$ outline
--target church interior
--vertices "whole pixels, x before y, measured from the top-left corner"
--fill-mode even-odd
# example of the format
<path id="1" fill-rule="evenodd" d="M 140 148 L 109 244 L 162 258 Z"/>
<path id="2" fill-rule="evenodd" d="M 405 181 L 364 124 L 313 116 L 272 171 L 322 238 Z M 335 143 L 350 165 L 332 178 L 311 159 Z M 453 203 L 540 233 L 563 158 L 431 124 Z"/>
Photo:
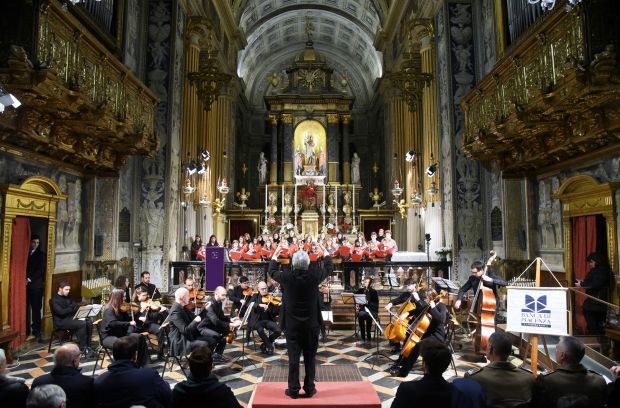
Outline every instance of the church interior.
<path id="1" fill-rule="evenodd" d="M 27 386 L 54 369 L 54 351 L 76 338 L 76 330 L 60 328 L 54 309 L 55 296 L 71 299 L 88 313 L 88 348 L 80 344 L 82 374 L 101 377 L 113 362 L 112 345 L 104 346 L 106 310 L 114 304 L 116 290 L 124 289 L 130 314 L 142 288 L 171 312 L 186 288 L 195 307 L 207 310 L 225 288 L 222 314 L 238 317 L 241 326 L 226 349 L 213 349 L 213 372 L 243 407 L 290 406 L 282 388 L 275 403 L 262 386 L 286 384 L 289 332 L 268 340 L 251 328 L 250 296 L 261 295 L 261 283 L 269 284 L 269 305 L 287 301 L 271 271 L 273 264 L 292 274 L 296 252 L 308 252 L 310 268 L 329 269 L 325 258 L 333 258 L 333 267 L 320 288 L 322 328 L 317 355 L 317 399 L 342 371 L 367 388 L 369 403 L 325 399 L 322 406 L 405 407 L 396 395 L 401 385 L 425 377 L 427 367 L 419 361 L 404 372 L 398 342 L 387 335 L 403 311 L 393 300 L 406 292 L 427 305 L 445 304 L 445 342 L 453 357 L 443 377 L 450 381 L 485 367 L 484 301 L 478 300 L 488 269 L 494 294 L 490 328 L 511 338 L 510 361 L 536 374 L 557 369 L 562 335 L 577 338 L 586 348 L 583 365 L 613 382 L 620 357 L 620 292 L 618 210 L 620 193 L 620 1 L 607 0 L 14 0 L 0 4 L 0 343 L 10 375 L 22 378 Z M 150 363 L 170 389 L 187 378 L 188 364 L 168 346 L 174 326 L 163 314 L 148 338 Z M 511 309 L 523 310 L 519 321 L 559 307 L 561 329 L 518 331 Z M 534 306 L 517 306 L 517 296 L 544 293 Z M 368 310 L 371 289 L 377 294 L 376 310 Z M 405 344 L 414 336 L 406 323 Z M 559 292 L 560 307 L 550 301 Z"/>

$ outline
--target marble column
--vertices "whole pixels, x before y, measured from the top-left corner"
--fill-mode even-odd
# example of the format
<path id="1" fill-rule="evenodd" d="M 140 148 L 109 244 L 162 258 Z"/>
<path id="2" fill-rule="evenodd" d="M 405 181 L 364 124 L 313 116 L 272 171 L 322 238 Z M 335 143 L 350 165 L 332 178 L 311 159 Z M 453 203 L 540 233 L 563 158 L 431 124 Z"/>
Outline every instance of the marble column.
<path id="1" fill-rule="evenodd" d="M 327 179 L 328 183 L 337 183 L 341 180 L 338 173 L 339 155 L 339 140 L 338 136 L 339 124 L 339 116 L 336 114 L 327 114 L 327 142 L 328 164 L 328 177 Z"/>
<path id="2" fill-rule="evenodd" d="M 271 126 L 271 141 L 270 164 L 270 184 L 277 184 L 278 180 L 277 174 L 278 148 L 278 115 L 269 115 L 270 122 Z"/>
<path id="3" fill-rule="evenodd" d="M 280 116 L 282 127 L 282 131 L 283 153 L 282 157 L 283 165 L 283 181 L 290 184 L 293 180 L 293 165 L 292 161 L 293 157 L 293 114 L 283 114 Z"/>
<path id="4" fill-rule="evenodd" d="M 343 177 L 342 177 L 344 184 L 350 184 L 350 158 L 351 160 L 349 145 L 349 128 L 351 119 L 351 115 L 342 115 L 343 128 L 342 131 L 343 158 Z"/>

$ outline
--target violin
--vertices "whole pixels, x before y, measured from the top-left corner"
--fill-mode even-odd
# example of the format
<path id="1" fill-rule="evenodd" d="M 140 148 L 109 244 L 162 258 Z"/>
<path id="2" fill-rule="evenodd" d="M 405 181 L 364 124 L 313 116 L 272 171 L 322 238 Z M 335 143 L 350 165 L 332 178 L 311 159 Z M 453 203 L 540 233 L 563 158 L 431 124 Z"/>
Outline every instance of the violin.
<path id="1" fill-rule="evenodd" d="M 272 295 L 270 293 L 270 295 L 262 297 L 262 303 L 267 304 L 267 305 L 272 304 L 275 306 L 280 306 L 282 302 L 282 301 L 281 297 Z"/>
<path id="2" fill-rule="evenodd" d="M 147 300 L 140 303 L 140 306 L 141 310 L 159 311 L 161 309 L 161 305 L 160 301 Z"/>
<path id="3" fill-rule="evenodd" d="M 126 313 L 126 312 L 139 313 L 141 308 L 142 307 L 138 304 L 133 302 L 131 303 L 123 302 L 120 307 L 121 312 Z"/>

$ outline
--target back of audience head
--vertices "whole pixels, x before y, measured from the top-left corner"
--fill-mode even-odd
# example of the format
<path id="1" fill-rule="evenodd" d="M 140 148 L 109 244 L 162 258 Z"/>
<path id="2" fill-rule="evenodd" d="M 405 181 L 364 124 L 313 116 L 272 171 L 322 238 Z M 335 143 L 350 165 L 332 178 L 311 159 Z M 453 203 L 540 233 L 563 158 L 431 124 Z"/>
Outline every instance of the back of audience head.
<path id="1" fill-rule="evenodd" d="M 487 357 L 491 361 L 506 361 L 511 353 L 512 349 L 512 341 L 507 333 L 498 331 L 493 333 L 489 338 L 487 348 Z"/>
<path id="2" fill-rule="evenodd" d="M 573 336 L 562 336 L 560 340 L 556 347 L 556 360 L 560 365 L 564 363 L 571 364 L 579 364 L 585 354 L 585 347 L 581 340 Z"/>
<path id="3" fill-rule="evenodd" d="M 190 355 L 188 359 L 189 363 L 190 370 L 193 376 L 197 378 L 204 378 L 208 377 L 211 373 L 212 368 L 213 364 L 213 356 L 211 350 L 206 343 L 202 343 L 194 346 Z"/>
<path id="4" fill-rule="evenodd" d="M 55 367 L 79 367 L 81 353 L 78 346 L 73 343 L 68 343 L 63 345 L 56 349 L 54 353 L 54 361 Z"/>
<path id="5" fill-rule="evenodd" d="M 558 398 L 556 405 L 557 408 L 589 408 L 590 404 L 589 398 L 585 395 L 581 394 L 568 394 Z"/>
<path id="6" fill-rule="evenodd" d="M 27 399 L 26 406 L 28 408 L 64 408 L 66 405 L 66 395 L 64 391 L 59 385 L 49 384 L 38 387 L 31 390 Z"/>
<path id="7" fill-rule="evenodd" d="M 137 359 L 138 344 L 138 340 L 133 336 L 125 336 L 120 338 L 114 343 L 113 348 L 113 357 L 115 361 L 122 360 L 130 360 L 135 362 Z"/>
<path id="8" fill-rule="evenodd" d="M 451 353 L 447 346 L 440 342 L 439 340 L 430 337 L 423 340 L 420 344 L 420 354 L 423 359 L 423 368 L 425 373 L 436 376 L 440 376 L 449 367 L 451 360 Z"/>

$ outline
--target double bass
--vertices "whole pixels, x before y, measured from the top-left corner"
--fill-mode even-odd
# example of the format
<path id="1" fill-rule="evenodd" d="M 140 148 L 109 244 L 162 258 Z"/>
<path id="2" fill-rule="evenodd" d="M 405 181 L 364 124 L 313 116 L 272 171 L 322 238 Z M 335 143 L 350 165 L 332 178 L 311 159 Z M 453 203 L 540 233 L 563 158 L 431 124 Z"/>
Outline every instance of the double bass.
<path id="1" fill-rule="evenodd" d="M 489 265 L 496 259 L 497 255 L 495 251 L 491 249 L 489 258 L 486 263 L 482 274 L 480 278 L 480 282 L 470 308 L 469 314 L 477 317 L 476 328 L 474 336 L 474 349 L 477 354 L 485 351 L 487 346 L 489 337 L 495 332 L 495 318 L 497 307 L 497 300 L 492 289 L 485 286 L 483 277 L 486 275 Z M 480 301 L 478 303 L 478 297 L 481 297 Z"/>

